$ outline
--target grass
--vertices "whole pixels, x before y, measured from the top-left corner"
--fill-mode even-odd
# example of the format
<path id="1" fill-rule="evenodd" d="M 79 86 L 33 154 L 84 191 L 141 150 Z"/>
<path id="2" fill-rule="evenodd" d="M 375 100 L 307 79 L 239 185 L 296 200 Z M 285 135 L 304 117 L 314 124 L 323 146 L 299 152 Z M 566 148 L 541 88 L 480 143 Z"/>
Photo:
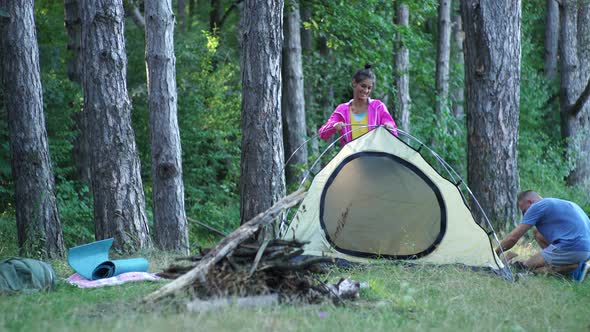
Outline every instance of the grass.
<path id="1" fill-rule="evenodd" d="M 389 331 L 393 329 L 412 330 L 481 330 L 485 331 L 568 330 L 580 331 L 589 329 L 590 280 L 583 284 L 576 284 L 563 278 L 539 276 L 528 276 L 513 284 L 490 273 L 472 271 L 454 266 L 410 266 L 385 262 L 376 263 L 350 270 L 332 269 L 323 279 L 334 281 L 347 275 L 356 280 L 367 281 L 370 287 L 362 291 L 360 299 L 339 307 L 328 303 L 320 305 L 283 305 L 267 308 L 245 308 L 229 307 L 220 311 L 204 313 L 190 313 L 183 310 L 178 301 L 157 305 L 143 305 L 139 302 L 143 296 L 161 287 L 163 283 L 146 282 L 94 289 L 79 289 L 61 281 L 54 292 L 12 295 L 0 297 L 0 331 L 73 331 L 86 330 L 109 331 L 161 331 L 184 330 L 215 331 L 309 331 Z M 157 271 L 171 262 L 173 256 L 151 252 L 149 259 L 152 264 L 151 270 Z M 51 263 L 60 277 L 66 277 L 72 273 L 66 262 L 55 261 Z"/>

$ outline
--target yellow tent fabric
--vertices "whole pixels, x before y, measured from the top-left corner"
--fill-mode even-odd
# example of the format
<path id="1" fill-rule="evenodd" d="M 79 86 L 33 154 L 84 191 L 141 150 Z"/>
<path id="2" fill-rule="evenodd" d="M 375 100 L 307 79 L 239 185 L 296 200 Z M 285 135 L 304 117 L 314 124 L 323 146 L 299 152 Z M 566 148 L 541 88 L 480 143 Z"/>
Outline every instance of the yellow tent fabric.
<path id="1" fill-rule="evenodd" d="M 495 270 L 505 268 L 494 251 L 488 235 L 475 221 L 459 190 L 454 184 L 443 177 L 415 150 L 383 127 L 379 127 L 346 145 L 314 178 L 305 198 L 291 222 L 284 238 L 310 242 L 305 247 L 304 255 L 331 256 L 355 262 L 365 262 L 370 259 L 379 257 L 437 264 L 462 264 L 475 267 L 488 267 Z"/>

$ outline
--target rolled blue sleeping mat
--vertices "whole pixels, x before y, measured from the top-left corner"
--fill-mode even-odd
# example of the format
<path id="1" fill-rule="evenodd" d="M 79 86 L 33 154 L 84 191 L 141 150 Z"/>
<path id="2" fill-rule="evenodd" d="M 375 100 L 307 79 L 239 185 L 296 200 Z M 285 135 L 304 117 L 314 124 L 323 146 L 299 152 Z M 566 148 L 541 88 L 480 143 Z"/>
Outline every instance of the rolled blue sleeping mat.
<path id="1" fill-rule="evenodd" d="M 112 277 L 127 272 L 147 272 L 149 264 L 145 258 L 137 258 L 113 260 L 109 259 L 109 251 L 113 243 L 113 238 L 110 238 L 79 246 L 68 249 L 68 263 L 77 273 L 90 280 L 94 280 Z"/>

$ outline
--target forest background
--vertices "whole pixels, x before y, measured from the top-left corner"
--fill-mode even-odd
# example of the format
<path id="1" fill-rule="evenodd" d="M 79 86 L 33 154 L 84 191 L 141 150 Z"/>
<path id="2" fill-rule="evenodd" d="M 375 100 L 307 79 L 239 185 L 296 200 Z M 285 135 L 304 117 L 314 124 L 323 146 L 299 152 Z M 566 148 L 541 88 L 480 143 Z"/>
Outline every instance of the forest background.
<path id="1" fill-rule="evenodd" d="M 309 136 L 324 122 L 337 104 L 349 100 L 352 95 L 350 84 L 352 74 L 366 63 L 372 63 L 377 79 L 373 97 L 384 101 L 398 123 L 400 114 L 396 114 L 395 51 L 399 41 L 409 50 L 409 82 L 411 101 L 410 123 L 412 135 L 436 143 L 435 150 L 467 180 L 467 129 L 462 96 L 449 97 L 441 112 L 437 112 L 436 70 L 438 1 L 407 2 L 410 16 L 407 26 L 394 24 L 395 3 L 391 1 L 373 0 L 348 2 L 304 0 L 300 4 L 302 12 L 303 66 L 306 120 Z M 239 19 L 240 1 L 195 1 L 181 1 L 183 10 L 176 12 L 175 45 L 178 104 L 178 120 L 181 140 L 186 215 L 192 219 L 201 220 L 226 233 L 236 228 L 240 221 L 240 182 L 241 102 Z M 58 204 L 66 248 L 95 240 L 92 196 L 84 176 L 77 170 L 75 144 L 78 135 L 75 120 L 83 105 L 82 87 L 68 79 L 67 64 L 72 55 L 67 47 L 68 39 L 64 25 L 64 2 L 47 0 L 34 3 L 45 117 L 51 158 L 56 182 Z M 522 2 L 520 101 L 518 136 L 518 166 L 519 182 L 514 187 L 535 189 L 543 195 L 574 200 L 590 213 L 589 193 L 585 188 L 568 186 L 567 177 L 574 166 L 560 132 L 559 78 L 545 75 L 545 47 L 546 9 L 544 0 Z M 143 10 L 142 3 L 126 2 L 125 38 L 128 61 L 127 85 L 133 109 L 132 118 L 140 160 L 148 224 L 153 227 L 149 115 L 145 55 L 145 33 L 132 14 L 134 9 Z M 3 86 L 0 90 L 0 256 L 17 253 L 13 178 L 11 172 L 7 116 Z M 460 41 L 452 42 L 449 83 L 449 91 L 462 91 L 465 84 Z M 189 241 L 193 249 L 202 242 L 212 241 L 217 236 L 189 220 Z M 516 220 L 507 220 L 500 223 L 503 231 L 510 228 Z M 457 17 L 459 5 L 455 3 L 451 13 Z M 328 143 L 320 141 L 318 151 L 322 151 Z M 309 161 L 317 157 L 310 148 Z M 459 29 L 454 35 L 461 39 L 463 34 Z"/>

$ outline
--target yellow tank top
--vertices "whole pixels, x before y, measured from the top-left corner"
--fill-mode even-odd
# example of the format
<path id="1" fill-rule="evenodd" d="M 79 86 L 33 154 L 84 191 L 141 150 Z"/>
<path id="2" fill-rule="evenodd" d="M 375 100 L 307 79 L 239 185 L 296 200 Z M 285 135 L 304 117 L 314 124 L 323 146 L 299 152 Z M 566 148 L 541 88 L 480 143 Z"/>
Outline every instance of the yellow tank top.
<path id="1" fill-rule="evenodd" d="M 368 125 L 368 112 L 360 114 L 354 114 L 350 109 L 350 117 L 351 129 L 350 127 L 352 138 L 353 140 L 365 134 L 369 131 Z M 364 125 L 365 127 L 360 128 Z"/>

